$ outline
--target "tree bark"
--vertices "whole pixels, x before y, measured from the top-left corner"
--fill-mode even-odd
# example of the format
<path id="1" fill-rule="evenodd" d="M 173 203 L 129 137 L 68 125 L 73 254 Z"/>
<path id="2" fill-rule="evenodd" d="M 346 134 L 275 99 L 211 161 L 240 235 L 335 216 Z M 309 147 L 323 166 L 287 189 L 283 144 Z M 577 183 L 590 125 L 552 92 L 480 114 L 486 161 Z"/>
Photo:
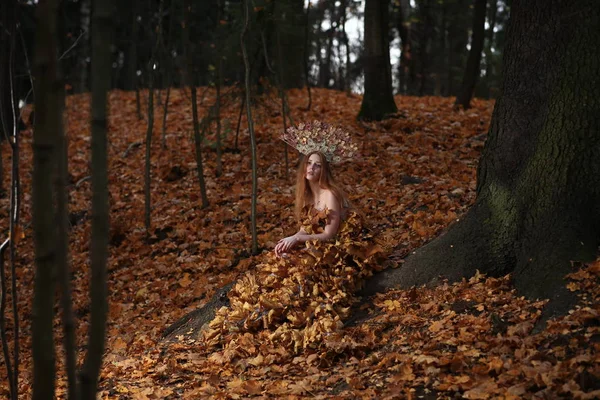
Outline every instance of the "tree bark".
<path id="1" fill-rule="evenodd" d="M 107 269 L 109 224 L 107 138 L 108 123 L 107 112 L 108 93 L 111 83 L 111 68 L 110 49 L 113 43 L 114 21 L 115 6 L 113 0 L 94 0 L 92 36 L 92 140 L 91 144 L 92 170 L 92 212 L 90 252 L 90 320 L 87 353 L 80 379 L 80 399 L 92 399 L 96 398 L 98 380 L 104 352 L 108 306 L 107 285 Z"/>
<path id="2" fill-rule="evenodd" d="M 521 0 L 512 4 L 504 62 L 504 91 L 494 110 L 488 139 L 484 148 L 478 172 L 477 200 L 468 213 L 439 237 L 414 253 L 400 269 L 383 272 L 370 281 L 364 293 L 371 293 L 391 287 L 408 287 L 436 281 L 439 274 L 453 281 L 473 275 L 476 270 L 495 276 L 512 273 L 516 288 L 529 298 L 548 298 L 552 300 L 544 316 L 566 312 L 573 303 L 574 295 L 565 289 L 564 275 L 572 271 L 570 260 L 589 260 L 595 258 L 600 235 L 600 140 L 597 133 L 600 128 L 600 30 L 594 29 L 600 22 L 600 4 L 595 1 Z"/>
<path id="3" fill-rule="evenodd" d="M 470 104 L 474 89 L 480 73 L 480 64 L 483 48 L 485 31 L 486 5 L 486 0 L 476 0 L 474 8 L 471 47 L 464 74 L 461 89 L 455 101 L 455 106 L 461 106 L 465 109 L 470 108 Z"/>
<path id="4" fill-rule="evenodd" d="M 248 0 L 242 0 L 243 13 L 244 17 L 244 23 L 240 37 L 240 44 L 242 52 L 245 69 L 245 98 L 248 128 L 250 137 L 251 153 L 252 186 L 251 207 L 251 229 L 252 239 L 251 248 L 252 254 L 258 254 L 257 224 L 256 223 L 257 193 L 258 180 L 257 179 L 257 167 L 256 144 L 252 114 L 251 105 L 250 78 L 250 67 L 246 48 L 245 39 L 248 29 L 250 18 Z"/>
<path id="5" fill-rule="evenodd" d="M 397 107 L 393 99 L 388 36 L 388 0 L 367 0 L 365 7 L 364 29 L 365 33 L 365 82 L 363 99 L 359 113 L 358 118 L 366 120 L 382 120 L 388 115 L 396 113 Z"/>
<path id="6" fill-rule="evenodd" d="M 58 0 L 40 0 L 36 9 L 36 42 L 33 70 L 35 80 L 35 105 L 36 113 L 33 142 L 34 166 L 32 187 L 33 191 L 33 224 L 36 268 L 32 323 L 33 383 L 33 400 L 53 398 L 55 389 L 55 358 L 53 334 L 54 298 L 56 263 L 56 244 L 54 232 L 55 224 L 55 210 L 53 204 L 52 176 L 56 163 L 56 145 L 57 135 L 62 133 L 62 112 L 61 93 L 64 89 L 58 70 L 57 51 L 57 26 Z"/>

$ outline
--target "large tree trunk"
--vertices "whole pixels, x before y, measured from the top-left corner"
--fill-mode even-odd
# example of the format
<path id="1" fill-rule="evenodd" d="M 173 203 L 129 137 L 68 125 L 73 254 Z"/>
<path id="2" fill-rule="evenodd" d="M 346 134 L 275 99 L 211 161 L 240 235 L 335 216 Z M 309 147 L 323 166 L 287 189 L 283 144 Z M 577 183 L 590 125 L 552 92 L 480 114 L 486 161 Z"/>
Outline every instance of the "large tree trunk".
<path id="1" fill-rule="evenodd" d="M 80 377 L 80 399 L 92 399 L 96 397 L 98 379 L 104 353 L 108 307 L 107 280 L 107 270 L 109 223 L 107 139 L 108 121 L 107 111 L 108 93 L 111 83 L 111 48 L 113 44 L 114 20 L 114 0 L 94 0 L 92 20 L 92 65 L 91 73 L 92 83 L 92 140 L 91 144 L 92 180 L 92 220 L 90 250 L 90 319 L 86 359 Z"/>
<path id="2" fill-rule="evenodd" d="M 600 30 L 596 29 L 600 21 L 600 5 L 597 1 L 521 0 L 513 2 L 504 61 L 504 91 L 494 110 L 489 135 L 479 165 L 476 203 L 462 219 L 449 228 L 447 232 L 410 256 L 400 269 L 383 272 L 371 281 L 365 293 L 370 293 L 391 287 L 408 287 L 434 281 L 440 275 L 454 281 L 474 274 L 476 270 L 495 276 L 512 273 L 516 287 L 527 297 L 552 299 L 546 316 L 566 311 L 572 304 L 573 296 L 566 290 L 564 276 L 571 271 L 570 260 L 588 260 L 595 257 L 600 235 L 600 105 Z"/>
<path id="3" fill-rule="evenodd" d="M 55 387 L 55 358 L 53 334 L 54 296 L 56 264 L 55 213 L 53 203 L 52 176 L 56 163 L 56 146 L 57 136 L 62 134 L 62 95 L 63 85 L 58 72 L 57 49 L 57 24 L 58 0 L 40 0 L 36 10 L 36 41 L 33 71 L 35 82 L 35 105 L 36 113 L 33 142 L 34 166 L 32 183 L 33 197 L 33 222 L 36 266 L 32 324 L 33 382 L 33 399 L 53 399 Z"/>
<path id="4" fill-rule="evenodd" d="M 388 26 L 389 4 L 388 0 L 366 0 L 364 27 L 365 35 L 365 80 L 363 101 L 358 115 L 359 119 L 374 120 L 382 120 L 388 115 L 398 112 L 393 98 L 388 36 Z"/>
<path id="5" fill-rule="evenodd" d="M 477 80 L 480 74 L 480 64 L 483 47 L 485 30 L 486 6 L 486 0 L 476 0 L 474 9 L 471 47 L 464 74 L 461 88 L 455 102 L 456 106 L 463 106 L 464 110 L 470 108 L 470 103 Z"/>

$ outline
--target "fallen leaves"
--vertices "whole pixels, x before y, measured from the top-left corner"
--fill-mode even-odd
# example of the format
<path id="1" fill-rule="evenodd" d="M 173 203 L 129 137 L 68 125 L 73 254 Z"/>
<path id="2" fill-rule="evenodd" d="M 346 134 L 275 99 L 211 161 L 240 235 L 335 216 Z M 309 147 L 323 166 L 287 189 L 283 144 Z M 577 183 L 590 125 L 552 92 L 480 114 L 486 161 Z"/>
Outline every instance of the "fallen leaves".
<path id="1" fill-rule="evenodd" d="M 158 341 L 163 328 L 207 301 L 217 288 L 256 266 L 265 255 L 249 256 L 250 189 L 248 138 L 242 123 L 238 152 L 233 147 L 235 129 L 224 133 L 223 176 L 215 178 L 216 153 L 207 147 L 205 169 L 211 207 L 201 210 L 191 134 L 190 104 L 185 91 L 172 90 L 165 149 L 152 148 L 153 240 L 147 243 L 143 226 L 143 153 L 135 143 L 143 143 L 147 122 L 137 120 L 134 93 L 118 91 L 110 92 L 110 143 L 111 255 L 109 263 L 110 306 L 107 345 L 100 383 L 101 399 L 173 399 L 270 397 L 289 398 L 418 398 L 428 395 L 437 398 L 598 398 L 600 394 L 600 324 L 599 291 L 600 261 L 575 268 L 567 284 L 581 297 L 580 306 L 564 317 L 551 321 L 543 332 L 533 330 L 544 302 L 529 302 L 515 294 L 508 278 L 488 278 L 480 274 L 464 282 L 380 294 L 357 325 L 326 335 L 316 348 L 295 355 L 285 347 L 255 340 L 255 336 L 238 335 L 235 347 L 209 352 L 199 341 L 189 340 L 167 346 Z M 379 123 L 358 124 L 355 119 L 361 98 L 313 88 L 313 109 L 304 112 L 305 91 L 289 90 L 290 106 L 296 121 L 319 119 L 349 127 L 360 147 L 361 157 L 335 167 L 335 172 L 355 206 L 402 256 L 408 254 L 460 217 L 475 198 L 475 173 L 493 103 L 475 100 L 469 112 L 452 112 L 452 99 L 403 97 L 395 99 L 404 116 Z M 89 174 L 89 95 L 68 96 L 66 122 L 69 138 L 69 171 L 77 185 L 70 188 L 70 210 L 75 216 L 71 229 L 71 249 L 78 346 L 83 347 L 87 336 L 89 244 L 91 183 L 85 179 Z M 265 102 L 257 111 L 259 166 L 259 233 L 262 247 L 297 228 L 292 214 L 294 154 L 286 172 L 279 137 L 282 128 L 278 105 Z M 31 383 L 30 322 L 33 281 L 32 229 L 23 228 L 18 248 L 19 308 L 22 324 L 20 393 L 30 398 Z M 30 179 L 32 131 L 22 133 L 23 227 L 31 223 Z M 237 121 L 238 105 L 232 102 L 222 109 L 224 121 Z M 6 227 L 9 198 L 0 198 L 0 227 Z M 63 357 L 58 356 L 58 394 L 64 397 Z M 0 395 L 7 395 L 5 368 L 0 365 Z M 207 90 L 199 107 L 211 106 L 215 93 Z M 56 330 L 56 345 L 61 348 L 61 329 Z M 214 128 L 206 135 L 209 141 L 214 139 Z M 7 172 L 11 157 L 3 157 Z M 163 113 L 156 112 L 158 127 Z M 314 286 L 305 288 L 312 295 Z"/>

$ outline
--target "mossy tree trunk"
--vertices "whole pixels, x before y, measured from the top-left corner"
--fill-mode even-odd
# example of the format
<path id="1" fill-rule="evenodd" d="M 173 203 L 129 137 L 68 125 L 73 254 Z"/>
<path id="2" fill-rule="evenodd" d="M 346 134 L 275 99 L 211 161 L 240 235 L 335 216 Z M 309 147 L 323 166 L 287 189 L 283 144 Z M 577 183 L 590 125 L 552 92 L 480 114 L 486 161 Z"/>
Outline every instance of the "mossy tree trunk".
<path id="1" fill-rule="evenodd" d="M 397 113 L 397 107 L 393 98 L 388 34 L 389 0 L 367 0 L 365 6 L 364 29 L 365 46 L 364 53 L 365 62 L 364 67 L 364 94 L 358 118 L 366 120 L 383 120 L 387 115 Z"/>
<path id="2" fill-rule="evenodd" d="M 391 287 L 407 287 L 431 282 L 441 275 L 453 281 L 473 275 L 477 270 L 495 276 L 512 273 L 516 287 L 527 297 L 552 299 L 547 315 L 564 312 L 571 306 L 574 296 L 566 290 L 564 276 L 572 270 L 570 260 L 592 260 L 596 255 L 600 234 L 600 87 L 600 30 L 594 28 L 600 24 L 600 5 L 597 1 L 521 0 L 513 2 L 505 52 L 503 94 L 495 105 L 488 137 L 479 165 L 476 202 L 466 215 L 448 229 L 446 233 L 418 250 L 398 269 L 381 273 L 371 281 L 365 292 L 369 293 Z"/>

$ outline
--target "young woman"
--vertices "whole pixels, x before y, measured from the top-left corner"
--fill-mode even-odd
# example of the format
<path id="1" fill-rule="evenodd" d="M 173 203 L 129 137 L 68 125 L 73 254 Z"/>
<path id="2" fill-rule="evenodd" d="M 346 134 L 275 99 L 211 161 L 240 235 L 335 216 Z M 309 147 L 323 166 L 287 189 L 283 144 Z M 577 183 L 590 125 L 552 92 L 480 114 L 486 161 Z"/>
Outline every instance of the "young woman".
<path id="1" fill-rule="evenodd" d="M 256 268 L 239 279 L 228 294 L 230 305 L 219 309 L 204 336 L 208 346 L 219 345 L 243 357 L 245 347 L 258 348 L 267 343 L 272 348 L 282 346 L 294 353 L 307 349 L 322 346 L 325 338 L 341 327 L 355 299 L 352 295 L 360 286 L 365 277 L 370 276 L 373 270 L 381 269 L 383 250 L 371 232 L 364 227 L 358 214 L 349 208 L 346 196 L 334 180 L 330 168 L 330 160 L 336 160 L 335 152 L 349 154 L 347 137 L 339 137 L 341 130 L 317 122 L 301 126 L 294 132 L 298 150 L 304 154 L 299 166 L 296 184 L 296 214 L 301 227 L 294 235 L 283 238 Z"/>
<path id="2" fill-rule="evenodd" d="M 298 169 L 296 184 L 296 216 L 299 220 L 306 205 L 311 205 L 318 210 L 328 210 L 328 220 L 323 232 L 310 235 L 301 228 L 295 235 L 281 239 L 274 248 L 276 256 L 280 256 L 286 253 L 296 245 L 311 240 L 329 240 L 335 236 L 339 228 L 340 222 L 348 203 L 345 195 L 333 179 L 328 161 L 322 153 L 315 151 L 303 157 Z"/>

